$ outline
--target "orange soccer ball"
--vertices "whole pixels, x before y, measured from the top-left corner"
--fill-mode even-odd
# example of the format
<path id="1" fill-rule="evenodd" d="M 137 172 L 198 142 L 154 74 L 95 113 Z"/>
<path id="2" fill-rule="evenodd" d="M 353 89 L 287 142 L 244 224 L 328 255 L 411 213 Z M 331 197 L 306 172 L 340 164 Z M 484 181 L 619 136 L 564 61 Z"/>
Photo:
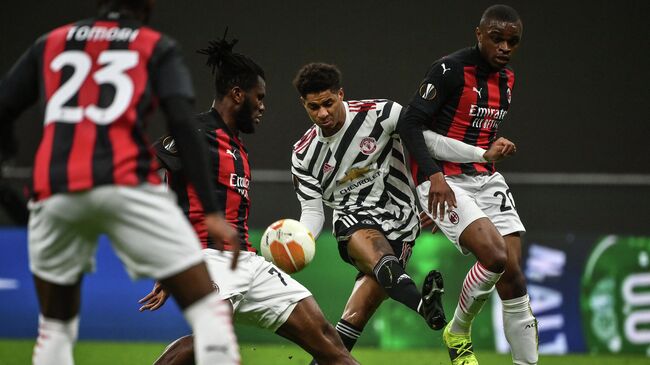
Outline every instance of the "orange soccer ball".
<path id="1" fill-rule="evenodd" d="M 263 256 L 287 273 L 294 273 L 300 271 L 310 263 L 314 256 L 315 252 L 315 241 L 313 236 L 309 230 L 300 222 L 292 219 L 282 219 L 275 222 L 268 227 L 262 235 L 261 244 L 261 252 Z"/>

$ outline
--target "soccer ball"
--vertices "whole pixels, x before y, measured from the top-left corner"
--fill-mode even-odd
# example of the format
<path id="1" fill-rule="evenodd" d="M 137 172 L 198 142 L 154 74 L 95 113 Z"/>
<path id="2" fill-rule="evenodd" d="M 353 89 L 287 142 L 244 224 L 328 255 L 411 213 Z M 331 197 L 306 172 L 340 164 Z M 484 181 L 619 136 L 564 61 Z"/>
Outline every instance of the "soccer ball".
<path id="1" fill-rule="evenodd" d="M 261 244 L 261 252 L 263 256 L 287 273 L 292 273 L 300 271 L 310 263 L 314 256 L 315 252 L 315 241 L 310 231 L 301 222 L 291 219 L 282 219 L 275 222 L 268 227 L 262 235 Z"/>

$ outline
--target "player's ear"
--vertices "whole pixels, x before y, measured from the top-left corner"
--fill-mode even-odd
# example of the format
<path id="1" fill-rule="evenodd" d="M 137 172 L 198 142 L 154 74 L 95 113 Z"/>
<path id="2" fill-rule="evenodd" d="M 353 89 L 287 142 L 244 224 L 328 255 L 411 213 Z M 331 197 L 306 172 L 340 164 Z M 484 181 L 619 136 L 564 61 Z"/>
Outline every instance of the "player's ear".
<path id="1" fill-rule="evenodd" d="M 344 92 L 343 88 L 340 88 L 338 92 L 339 100 L 341 100 L 341 102 L 344 98 Z"/>
<path id="2" fill-rule="evenodd" d="M 231 96 L 237 105 L 243 102 L 245 95 L 244 91 L 238 86 L 236 86 L 232 88 L 230 92 Z"/>
<path id="3" fill-rule="evenodd" d="M 481 41 L 481 33 L 480 26 L 477 26 L 475 30 L 475 33 L 477 41 L 478 42 L 480 43 Z"/>

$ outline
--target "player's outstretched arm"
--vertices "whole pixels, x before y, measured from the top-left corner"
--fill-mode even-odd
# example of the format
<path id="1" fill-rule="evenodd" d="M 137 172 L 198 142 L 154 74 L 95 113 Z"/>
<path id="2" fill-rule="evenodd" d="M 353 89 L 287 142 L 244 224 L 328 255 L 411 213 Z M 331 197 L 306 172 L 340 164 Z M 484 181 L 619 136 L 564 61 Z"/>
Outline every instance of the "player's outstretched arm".
<path id="1" fill-rule="evenodd" d="M 491 144 L 488 150 L 475 146 L 470 145 L 461 141 L 446 137 L 426 129 L 423 133 L 427 147 L 431 155 L 440 160 L 460 163 L 479 162 L 497 162 L 516 153 L 516 147 L 514 143 L 503 137 L 499 138 Z"/>
<path id="2" fill-rule="evenodd" d="M 301 210 L 300 223 L 304 224 L 309 230 L 312 234 L 315 240 L 317 239 L 322 230 L 323 225 L 325 221 L 325 217 L 322 203 L 322 199 L 312 199 L 310 200 L 301 200 Z"/>
<path id="3" fill-rule="evenodd" d="M 497 162 L 502 160 L 507 157 L 515 154 L 517 150 L 515 144 L 509 140 L 503 137 L 500 137 L 490 145 L 489 149 L 487 150 L 483 156 L 487 161 L 492 162 Z"/>
<path id="4" fill-rule="evenodd" d="M 428 207 L 428 211 L 432 213 L 434 220 L 439 216 L 442 221 L 444 217 L 446 209 L 450 209 L 457 206 L 455 195 L 453 191 L 446 182 L 443 174 L 435 162 L 428 149 L 423 135 L 422 126 L 426 124 L 427 116 L 424 112 L 409 106 L 403 113 L 398 124 L 398 130 L 401 138 L 412 157 L 416 160 L 420 170 L 428 177 L 430 183 Z"/>

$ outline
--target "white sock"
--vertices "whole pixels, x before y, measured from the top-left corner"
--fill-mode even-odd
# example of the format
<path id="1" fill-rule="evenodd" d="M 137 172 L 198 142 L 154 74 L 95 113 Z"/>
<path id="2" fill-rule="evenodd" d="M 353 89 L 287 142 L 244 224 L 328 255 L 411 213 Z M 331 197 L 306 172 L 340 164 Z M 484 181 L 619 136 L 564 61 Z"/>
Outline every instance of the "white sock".
<path id="1" fill-rule="evenodd" d="M 451 326 L 450 331 L 456 334 L 469 335 L 470 333 L 472 321 L 480 311 L 493 290 L 496 283 L 503 273 L 495 273 L 490 271 L 485 268 L 478 262 L 477 262 L 469 271 L 465 278 L 459 299 Z"/>
<path id="2" fill-rule="evenodd" d="M 33 365 L 74 365 L 73 352 L 73 348 L 78 335 L 79 317 L 77 316 L 67 321 L 58 320 L 44 317 L 41 313 L 39 316 L 39 334 L 34 347 L 32 361 Z"/>
<path id="3" fill-rule="evenodd" d="M 538 336 L 537 321 L 534 316 L 531 309 L 528 294 L 521 297 L 502 301 L 503 309 L 503 319 L 505 336 L 510 345 L 514 365 L 534 365 L 538 363 Z"/>
<path id="4" fill-rule="evenodd" d="M 194 345 L 196 364 L 201 365 L 213 364 L 234 365 L 240 364 L 239 350 L 232 324 L 232 311 L 230 305 L 223 300 L 219 299 L 217 293 L 213 292 L 185 309 L 184 314 L 185 317 L 192 327 L 194 335 Z"/>

